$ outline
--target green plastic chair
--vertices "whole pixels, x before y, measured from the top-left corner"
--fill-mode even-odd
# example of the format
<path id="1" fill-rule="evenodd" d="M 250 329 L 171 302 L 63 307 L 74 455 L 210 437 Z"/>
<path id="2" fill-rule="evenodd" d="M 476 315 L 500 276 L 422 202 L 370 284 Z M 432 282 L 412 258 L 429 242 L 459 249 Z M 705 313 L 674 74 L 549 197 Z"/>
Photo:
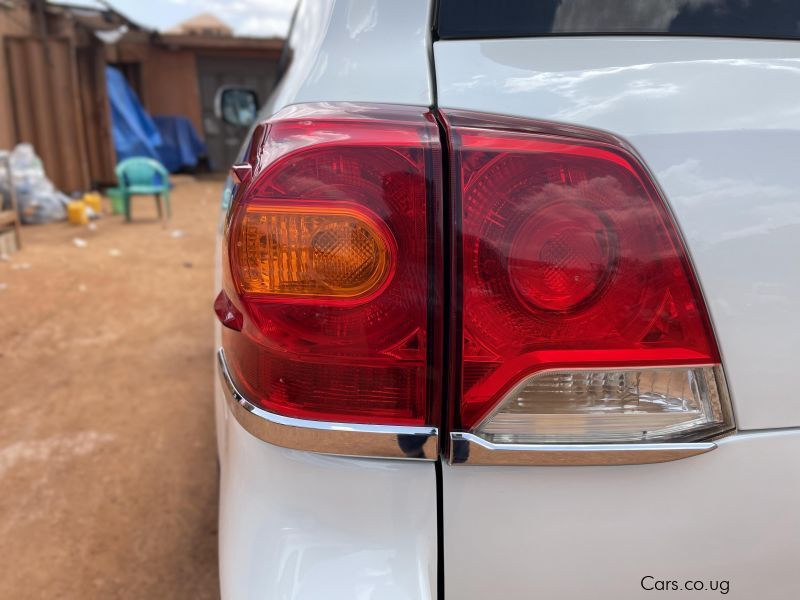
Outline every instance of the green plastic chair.
<path id="1" fill-rule="evenodd" d="M 153 159 L 144 157 L 132 157 L 122 161 L 116 166 L 115 171 L 118 181 L 118 185 L 122 198 L 126 220 L 131 222 L 131 197 L 138 195 L 151 195 L 155 197 L 159 218 L 163 217 L 165 211 L 167 219 L 171 218 L 171 208 L 169 196 L 169 175 L 167 169 L 159 162 Z"/>

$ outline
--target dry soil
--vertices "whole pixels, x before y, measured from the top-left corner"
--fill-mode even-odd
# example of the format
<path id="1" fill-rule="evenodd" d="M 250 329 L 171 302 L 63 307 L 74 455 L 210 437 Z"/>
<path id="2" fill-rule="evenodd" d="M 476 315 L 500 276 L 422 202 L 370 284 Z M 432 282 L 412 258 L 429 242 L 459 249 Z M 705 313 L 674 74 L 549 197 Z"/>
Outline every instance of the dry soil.
<path id="1" fill-rule="evenodd" d="M 221 181 L 177 178 L 173 196 L 173 220 L 166 229 L 158 220 L 151 198 L 134 199 L 134 221 L 128 225 L 118 216 L 106 215 L 92 228 L 61 223 L 23 228 L 23 250 L 0 262 L 0 598 L 88 599 L 93 598 L 197 599 L 218 597 L 216 554 L 217 480 L 212 405 L 213 338 L 212 323 L 214 238 Z"/>

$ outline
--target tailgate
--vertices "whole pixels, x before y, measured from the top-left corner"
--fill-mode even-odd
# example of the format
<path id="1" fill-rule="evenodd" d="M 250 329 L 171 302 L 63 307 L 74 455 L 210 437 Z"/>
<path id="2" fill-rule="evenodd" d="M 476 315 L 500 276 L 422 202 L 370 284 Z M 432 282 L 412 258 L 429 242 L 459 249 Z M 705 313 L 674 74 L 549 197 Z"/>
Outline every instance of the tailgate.
<path id="1" fill-rule="evenodd" d="M 800 171 L 796 166 L 800 141 L 800 41 L 745 37 L 789 37 L 795 29 L 794 3 L 770 2 L 771 14 L 742 2 L 651 2 L 633 12 L 633 2 L 566 2 L 500 3 L 491 13 L 470 3 L 441 2 L 439 40 L 433 45 L 439 109 L 477 111 L 593 128 L 622 137 L 638 152 L 663 192 L 685 241 L 709 311 L 730 390 L 738 433 L 721 440 L 716 452 L 665 464 L 607 467 L 482 467 L 443 465 L 444 570 L 448 597 L 467 598 L 608 598 L 648 597 L 647 590 L 685 590 L 687 581 L 701 580 L 707 594 L 720 593 L 725 580 L 734 597 L 788 598 L 800 590 L 791 573 L 798 551 L 800 486 L 796 476 L 800 458 L 800 404 L 794 400 L 794 367 L 800 347 Z M 593 33 L 632 33 L 661 35 L 597 36 Z"/>
<path id="2" fill-rule="evenodd" d="M 685 238 L 708 303 L 729 380 L 739 429 L 800 426 L 800 407 L 791 394 L 800 338 L 800 275 L 797 236 L 800 231 L 800 170 L 796 169 L 800 138 L 800 42 L 752 40 L 596 37 L 477 41 L 439 41 L 434 47 L 440 107 L 474 110 L 589 126 L 623 136 L 638 150 L 664 191 Z"/>

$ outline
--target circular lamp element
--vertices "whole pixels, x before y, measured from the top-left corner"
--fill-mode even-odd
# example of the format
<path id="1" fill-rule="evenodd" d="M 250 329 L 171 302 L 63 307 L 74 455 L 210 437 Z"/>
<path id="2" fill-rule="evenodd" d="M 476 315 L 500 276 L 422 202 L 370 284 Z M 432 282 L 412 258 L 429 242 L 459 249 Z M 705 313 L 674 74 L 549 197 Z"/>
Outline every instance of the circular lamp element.
<path id="1" fill-rule="evenodd" d="M 523 303 L 537 310 L 565 312 L 578 309 L 591 301 L 602 289 L 612 270 L 615 252 L 615 245 L 609 228 L 598 213 L 577 204 L 552 203 L 530 216 L 520 228 L 511 245 L 508 266 L 512 286 L 518 297 Z"/>

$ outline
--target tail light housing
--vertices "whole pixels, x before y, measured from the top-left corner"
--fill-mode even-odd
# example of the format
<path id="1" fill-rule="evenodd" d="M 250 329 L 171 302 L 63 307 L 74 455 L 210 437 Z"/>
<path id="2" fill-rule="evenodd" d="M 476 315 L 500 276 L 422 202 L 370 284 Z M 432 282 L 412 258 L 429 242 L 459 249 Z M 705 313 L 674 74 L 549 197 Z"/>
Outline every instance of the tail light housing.
<path id="1" fill-rule="evenodd" d="M 223 343 L 229 368 L 239 390 L 254 406 L 282 417 L 355 425 L 428 426 L 437 422 L 436 363 L 429 360 L 442 320 L 429 317 L 440 302 L 433 229 L 440 226 L 439 134 L 432 116 L 419 108 L 309 105 L 288 109 L 256 130 L 248 159 L 251 169 L 240 169 L 247 178 L 236 188 L 226 227 L 227 266 L 224 291 L 244 318 L 240 331 L 226 330 Z"/>
<path id="2" fill-rule="evenodd" d="M 455 327 L 457 351 L 453 421 L 455 430 L 468 431 L 494 444 L 602 443 L 641 442 L 708 437 L 731 426 L 726 387 L 708 314 L 687 253 L 666 203 L 640 161 L 619 140 L 597 133 L 462 113 L 445 114 L 451 146 L 453 208 L 459 224 L 454 253 L 458 265 L 453 302 L 461 319 Z"/>
<path id="3" fill-rule="evenodd" d="M 233 170 L 237 183 L 227 218 L 223 289 L 214 307 L 224 326 L 224 370 L 239 406 L 283 428 L 278 444 L 342 454 L 435 458 L 439 452 L 429 443 L 444 427 L 455 441 L 469 438 L 481 446 L 474 456 L 485 456 L 487 449 L 592 448 L 592 444 L 647 445 L 706 439 L 733 426 L 719 353 L 703 298 L 680 234 L 657 187 L 633 151 L 614 137 L 590 131 L 454 111 L 435 116 L 422 108 L 339 104 L 296 106 L 256 128 L 246 162 Z M 442 199 L 442 158 L 439 124 L 447 147 L 449 195 Z M 588 464 L 625 461 L 607 447 Z M 374 453 L 359 435 L 391 438 Z M 327 438 L 322 442 L 299 434 L 300 429 Z"/>

